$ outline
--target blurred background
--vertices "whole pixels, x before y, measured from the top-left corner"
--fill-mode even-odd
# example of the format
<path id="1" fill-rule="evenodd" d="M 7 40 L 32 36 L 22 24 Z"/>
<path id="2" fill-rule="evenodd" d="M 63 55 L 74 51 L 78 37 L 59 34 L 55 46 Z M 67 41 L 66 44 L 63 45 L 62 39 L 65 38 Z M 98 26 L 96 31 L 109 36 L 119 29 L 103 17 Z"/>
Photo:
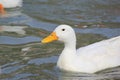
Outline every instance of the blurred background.
<path id="1" fill-rule="evenodd" d="M 98 41 L 114 37 L 120 35 L 120 0 L 68 0 L 64 1 L 60 0 L 23 0 L 23 2 L 22 7 L 18 7 L 6 9 L 6 14 L 2 15 L 0 13 L 0 80 L 59 80 L 101 80 L 105 79 L 110 78 L 110 80 L 115 80 L 115 76 L 120 76 L 119 72 L 115 73 L 114 72 L 114 76 L 110 75 L 108 75 L 108 72 L 113 72 L 113 70 L 118 71 L 120 70 L 119 68 L 115 68 L 115 69 L 109 71 L 109 70 L 105 72 L 103 71 L 104 74 L 84 74 L 88 77 L 82 77 L 82 78 L 77 74 L 78 76 L 75 74 L 68 73 L 64 74 L 66 72 L 59 72 L 59 71 L 56 67 L 56 63 L 59 56 L 63 48 L 63 44 L 59 42 L 55 42 L 48 44 L 42 44 L 40 43 L 41 39 L 48 35 L 50 32 L 54 30 L 54 28 L 61 24 L 66 24 L 70 25 L 75 29 L 77 37 L 77 47 L 85 46 Z M 61 73 L 63 74 L 65 75 L 61 75 Z M 119 77 L 118 80 L 120 79 Z"/>

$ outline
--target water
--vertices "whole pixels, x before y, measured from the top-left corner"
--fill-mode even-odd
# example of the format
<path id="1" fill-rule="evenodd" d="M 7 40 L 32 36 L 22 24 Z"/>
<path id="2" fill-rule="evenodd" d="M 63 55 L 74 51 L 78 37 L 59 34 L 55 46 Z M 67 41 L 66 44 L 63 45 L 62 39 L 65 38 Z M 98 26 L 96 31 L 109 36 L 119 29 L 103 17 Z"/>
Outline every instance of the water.
<path id="1" fill-rule="evenodd" d="M 63 44 L 59 42 L 55 42 L 48 44 L 41 44 L 40 41 L 43 37 L 47 36 L 51 31 L 53 31 L 56 26 L 60 24 L 68 24 L 74 27 L 75 30 L 77 35 L 77 47 L 85 46 L 86 45 L 105 39 L 113 37 L 120 35 L 120 1 L 118 0 L 69 0 L 65 1 L 57 0 L 24 0 L 23 7 L 19 8 L 7 9 L 7 14 L 3 16 L 4 15 L 0 15 L 0 80 L 119 80 L 120 78 L 120 67 L 104 70 L 96 73 L 96 74 L 74 73 L 67 72 L 63 71 L 59 71 L 56 67 L 56 63 L 60 53 L 63 48 Z"/>

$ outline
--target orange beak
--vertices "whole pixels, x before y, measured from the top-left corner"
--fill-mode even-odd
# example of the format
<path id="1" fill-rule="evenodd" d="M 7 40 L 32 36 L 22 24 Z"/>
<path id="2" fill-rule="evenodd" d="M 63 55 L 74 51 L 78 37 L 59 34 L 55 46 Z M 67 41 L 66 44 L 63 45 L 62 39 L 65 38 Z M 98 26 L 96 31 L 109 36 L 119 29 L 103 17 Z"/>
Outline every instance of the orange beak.
<path id="1" fill-rule="evenodd" d="M 0 4 L 0 14 L 5 14 L 5 12 L 4 8 L 2 4 Z"/>
<path id="2" fill-rule="evenodd" d="M 44 43 L 48 43 L 53 41 L 58 40 L 58 37 L 57 37 L 55 32 L 53 32 L 47 37 L 45 38 L 40 42 Z"/>

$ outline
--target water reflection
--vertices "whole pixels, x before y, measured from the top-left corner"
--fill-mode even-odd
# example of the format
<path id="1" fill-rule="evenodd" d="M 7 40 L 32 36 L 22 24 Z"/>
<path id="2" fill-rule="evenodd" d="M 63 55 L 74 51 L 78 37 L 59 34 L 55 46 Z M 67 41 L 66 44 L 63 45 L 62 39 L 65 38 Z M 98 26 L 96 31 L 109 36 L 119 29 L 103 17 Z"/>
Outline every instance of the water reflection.
<path id="1" fill-rule="evenodd" d="M 104 79 L 104 80 L 108 78 L 112 79 L 116 77 L 119 78 L 119 73 L 120 68 L 115 68 L 111 70 L 107 70 L 102 72 L 99 72 L 95 74 L 87 74 L 73 73 L 59 72 L 58 68 L 57 70 L 56 67 L 56 63 L 60 53 L 63 47 L 63 45 L 60 45 L 62 44 L 57 42 L 50 44 L 48 44 L 44 45 L 38 42 L 34 43 L 25 44 L 21 43 L 20 45 L 4 45 L 6 44 L 0 45 L 0 56 L 1 62 L 0 60 L 1 70 L 1 74 L 0 79 L 7 80 L 17 80 L 22 79 L 29 80 L 33 79 L 40 80 L 48 79 L 53 80 L 89 80 L 100 80 Z M 77 34 L 79 44 L 77 44 L 78 47 L 81 46 L 87 45 L 95 41 L 100 41 L 98 40 L 104 39 L 104 37 L 96 35 L 93 36 L 93 33 L 92 35 L 88 34 Z M 91 36 L 94 40 L 90 40 Z M 80 39 L 83 37 L 84 35 L 84 39 Z M 82 45 L 79 45 L 80 44 Z M 53 47 L 50 47 L 51 46 Z"/>
<path id="2" fill-rule="evenodd" d="M 4 25 L 0 26 L 0 32 L 14 32 L 18 34 L 25 35 L 25 33 L 26 33 L 24 29 L 28 27 L 26 26 L 7 26 Z"/>
<path id="3" fill-rule="evenodd" d="M 58 59 L 58 56 L 51 56 L 53 57 L 43 58 L 38 58 L 37 60 L 37 58 L 29 61 L 28 64 L 33 64 L 38 65 L 50 63 L 56 63 Z"/>
<path id="4" fill-rule="evenodd" d="M 76 32 L 81 33 L 87 33 L 92 34 L 90 33 L 95 34 L 99 34 L 106 37 L 111 38 L 112 37 L 119 36 L 120 34 L 120 28 L 94 28 L 80 29 L 76 28 L 76 30 L 75 28 Z"/>
<path id="5" fill-rule="evenodd" d="M 22 10 L 19 6 L 18 8 L 16 8 L 6 9 L 6 13 L 2 15 L 0 15 L 0 18 L 7 18 L 11 17 L 20 16 L 22 13 L 21 14 Z"/>
<path id="6" fill-rule="evenodd" d="M 101 1 L 95 0 L 70 0 L 66 1 L 56 0 L 24 0 L 23 7 L 19 8 L 7 9 L 7 14 L 3 16 L 4 15 L 0 15 L 0 74 L 0 80 L 59 80 L 112 80 L 119 80 L 120 78 L 120 69 L 119 67 L 107 70 L 102 71 L 95 74 L 74 73 L 68 72 L 59 72 L 59 71 L 56 67 L 56 63 L 59 56 L 63 48 L 63 44 L 58 42 L 54 42 L 50 44 L 44 44 L 44 45 L 40 43 L 41 38 L 45 37 L 46 36 L 59 24 L 63 23 L 67 24 L 71 24 L 74 28 L 77 34 L 77 47 L 84 46 L 88 45 L 95 42 L 112 37 L 120 35 L 120 28 L 119 30 L 120 24 L 120 19 L 119 12 L 120 14 L 119 5 L 120 1 L 118 0 L 99 0 Z"/>
<path id="7" fill-rule="evenodd" d="M 96 73 L 94 74 L 78 73 L 68 72 L 62 71 L 59 77 L 59 80 L 119 80 L 120 78 L 120 67 L 116 67 L 116 68 L 107 69 Z"/>
<path id="8" fill-rule="evenodd" d="M 103 22 L 107 23 L 108 22 L 119 23 L 120 21 L 119 13 L 120 13 L 119 9 L 119 5 L 120 1 L 118 0 L 112 0 L 110 1 L 106 0 L 108 1 L 100 0 L 102 1 L 97 0 L 91 1 L 93 0 L 73 0 L 75 1 L 71 0 L 67 1 L 55 0 L 50 0 L 52 1 L 46 0 L 39 0 L 35 1 L 29 0 L 29 1 L 27 0 L 25 1 L 26 5 L 24 5 L 25 13 L 26 13 L 35 18 L 39 20 L 41 20 L 46 22 L 61 23 L 74 24 L 87 23 L 85 24 L 94 23 L 99 23 Z M 29 6 L 33 6 L 32 8 Z M 34 8 L 34 12 L 33 10 Z"/>
<path id="9" fill-rule="evenodd" d="M 16 38 L 12 37 L 14 38 L 5 36 L 0 36 L 0 44 L 22 44 L 31 42 L 40 41 L 40 38 L 32 36 L 28 36 L 23 38 Z M 9 40 L 9 41 L 8 42 L 8 40 Z"/>

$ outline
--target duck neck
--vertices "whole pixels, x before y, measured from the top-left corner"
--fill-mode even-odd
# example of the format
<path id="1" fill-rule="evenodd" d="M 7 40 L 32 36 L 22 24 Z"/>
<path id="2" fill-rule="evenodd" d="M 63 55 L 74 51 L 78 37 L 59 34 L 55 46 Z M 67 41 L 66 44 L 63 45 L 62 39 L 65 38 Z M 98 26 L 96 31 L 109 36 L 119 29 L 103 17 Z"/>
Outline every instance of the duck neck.
<path id="1" fill-rule="evenodd" d="M 72 40 L 70 40 L 65 42 L 64 47 L 65 45 L 64 50 L 66 50 L 69 51 L 67 50 L 74 52 L 74 50 L 76 54 L 76 39 Z"/>

